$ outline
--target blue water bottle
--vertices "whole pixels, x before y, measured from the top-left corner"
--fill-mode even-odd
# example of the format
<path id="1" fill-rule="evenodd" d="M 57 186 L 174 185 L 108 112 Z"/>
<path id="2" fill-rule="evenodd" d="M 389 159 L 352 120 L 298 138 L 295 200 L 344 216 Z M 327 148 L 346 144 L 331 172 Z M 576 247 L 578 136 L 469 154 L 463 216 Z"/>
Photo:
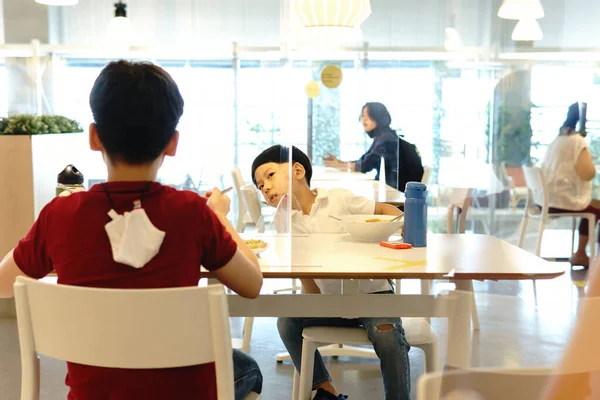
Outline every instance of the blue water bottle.
<path id="1" fill-rule="evenodd" d="M 413 247 L 426 247 L 427 239 L 427 205 L 426 201 L 427 195 L 427 186 L 419 182 L 409 182 L 406 184 L 405 195 L 406 198 L 405 203 L 404 230 L 404 243 L 412 244 Z"/>

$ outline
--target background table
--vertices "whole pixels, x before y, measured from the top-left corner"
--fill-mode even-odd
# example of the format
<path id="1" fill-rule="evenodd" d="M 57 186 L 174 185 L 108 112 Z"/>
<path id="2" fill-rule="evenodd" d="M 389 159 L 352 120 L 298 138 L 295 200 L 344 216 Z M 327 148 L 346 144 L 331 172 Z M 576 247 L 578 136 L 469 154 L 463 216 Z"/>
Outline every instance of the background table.
<path id="1" fill-rule="evenodd" d="M 398 190 L 381 182 L 373 180 L 319 180 L 311 179 L 311 188 L 321 188 L 326 189 L 343 188 L 352 191 L 354 194 L 368 198 L 374 201 L 399 206 L 404 204 L 405 198 L 404 194 Z"/>

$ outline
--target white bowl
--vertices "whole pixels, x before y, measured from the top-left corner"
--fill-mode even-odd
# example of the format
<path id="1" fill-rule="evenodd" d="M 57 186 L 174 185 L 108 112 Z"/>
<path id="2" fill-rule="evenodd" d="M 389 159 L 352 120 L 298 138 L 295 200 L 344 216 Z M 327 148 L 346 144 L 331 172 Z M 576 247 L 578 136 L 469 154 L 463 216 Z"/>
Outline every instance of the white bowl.
<path id="1" fill-rule="evenodd" d="M 365 242 L 373 242 L 386 241 L 391 236 L 401 229 L 404 223 L 403 218 L 398 221 L 392 222 L 366 222 L 367 220 L 376 218 L 382 220 L 388 221 L 396 217 L 393 216 L 380 215 L 348 215 L 344 216 L 335 216 L 343 221 L 340 221 L 346 231 L 350 234 L 353 240 Z"/>
<path id="2" fill-rule="evenodd" d="M 266 247 L 264 247 L 253 249 L 252 250 L 255 255 L 258 255 L 262 253 L 268 249 L 268 243 Z"/>

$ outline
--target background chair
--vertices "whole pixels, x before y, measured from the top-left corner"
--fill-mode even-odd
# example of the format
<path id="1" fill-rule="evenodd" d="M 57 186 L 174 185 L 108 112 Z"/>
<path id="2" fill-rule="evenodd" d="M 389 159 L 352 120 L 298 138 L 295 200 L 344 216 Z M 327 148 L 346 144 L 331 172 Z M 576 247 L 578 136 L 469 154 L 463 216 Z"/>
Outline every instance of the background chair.
<path id="1" fill-rule="evenodd" d="M 246 227 L 251 227 L 255 225 L 252 220 L 250 214 L 249 216 L 248 211 L 241 189 L 245 184 L 240 168 L 234 168 L 232 171 L 232 178 L 234 190 L 237 197 L 237 215 L 236 230 L 243 233 Z"/>
<path id="2" fill-rule="evenodd" d="M 547 379 L 552 373 L 552 369 L 534 368 L 508 369 L 493 368 L 483 368 L 463 371 L 458 370 L 432 373 L 428 373 L 420 377 L 417 382 L 417 400 L 438 400 L 446 396 L 459 399 L 472 399 L 501 400 L 510 399 L 521 400 L 538 399 L 543 392 Z M 448 396 L 455 393 L 456 397 Z"/>
<path id="3" fill-rule="evenodd" d="M 215 363 L 218 399 L 230 400 L 234 398 L 233 366 L 227 302 L 222 285 L 187 288 L 133 290 L 99 289 L 46 283 L 20 276 L 15 283 L 15 293 L 22 366 L 22 400 L 39 400 L 40 369 L 38 353 L 57 359 L 94 366 L 114 368 L 171 368 L 210 363 Z"/>
<path id="4" fill-rule="evenodd" d="M 470 205 L 472 197 L 472 189 L 462 188 L 454 188 L 452 191 L 446 217 L 446 224 L 447 232 L 450 233 L 464 234 L 466 230 L 466 218 Z M 474 290 L 472 281 L 469 281 L 469 290 L 472 294 L 471 299 L 471 314 L 473 329 L 477 331 L 480 330 L 480 325 L 478 315 Z M 454 211 L 457 210 L 456 221 L 456 227 L 454 223 Z"/>
<path id="5" fill-rule="evenodd" d="M 542 169 L 535 167 L 523 167 L 526 182 L 528 189 L 528 195 L 520 231 L 518 247 L 523 248 L 529 220 L 532 219 L 539 220 L 539 226 L 536 240 L 535 255 L 541 256 L 541 246 L 544 232 L 548 219 L 553 218 L 557 218 L 568 217 L 573 219 L 572 230 L 572 247 L 574 240 L 576 220 L 578 217 L 587 219 L 589 223 L 590 251 L 590 260 L 594 260 L 596 252 L 596 219 L 594 213 L 549 213 L 549 189 Z"/>
<path id="6" fill-rule="evenodd" d="M 453 233 L 464 234 L 466 230 L 466 217 L 470 206 L 472 195 L 472 189 L 464 188 L 452 188 L 446 216 L 446 228 L 448 233 Z M 472 294 L 471 314 L 474 331 L 480 330 L 480 325 L 477 311 L 474 291 L 472 281 L 470 281 L 469 289 Z M 429 295 L 431 292 L 432 281 L 426 280 L 421 280 L 421 294 Z M 395 280 L 397 292 L 400 294 L 401 280 Z M 457 210 L 456 219 L 456 227 L 454 223 L 454 211 Z M 427 322 L 431 322 L 429 318 L 426 318 Z"/>
<path id="7" fill-rule="evenodd" d="M 365 329 L 360 327 L 353 328 L 339 327 L 310 327 L 303 330 L 303 342 L 301 368 L 300 374 L 295 372 L 293 387 L 293 400 L 299 400 L 310 399 L 312 384 L 315 351 L 320 347 L 333 343 L 355 345 L 368 345 L 372 344 Z M 424 351 L 426 371 L 437 371 L 439 367 L 439 360 L 437 335 L 429 323 L 422 318 L 403 318 L 403 322 L 406 338 L 410 346 L 420 348 Z M 378 358 L 373 350 L 369 349 L 375 357 L 371 358 Z"/>

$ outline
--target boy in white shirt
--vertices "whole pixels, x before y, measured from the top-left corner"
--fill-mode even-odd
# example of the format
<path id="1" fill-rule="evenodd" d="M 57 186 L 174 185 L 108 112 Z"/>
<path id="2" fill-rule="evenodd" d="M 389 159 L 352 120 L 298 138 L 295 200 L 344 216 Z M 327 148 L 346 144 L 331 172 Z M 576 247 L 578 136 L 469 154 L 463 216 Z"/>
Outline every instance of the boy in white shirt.
<path id="1" fill-rule="evenodd" d="M 254 161 L 252 167 L 252 178 L 254 183 L 261 192 L 269 205 L 276 207 L 288 193 L 291 181 L 291 191 L 299 209 L 292 211 L 292 231 L 298 233 L 345 233 L 340 224 L 327 216 L 332 215 L 367 214 L 400 215 L 400 211 L 391 205 L 375 202 L 343 189 L 324 190 L 320 189 L 311 190 L 312 166 L 307 156 L 296 147 L 292 147 L 291 155 L 287 147 L 275 145 L 262 152 Z M 410 347 L 406 340 L 400 318 L 374 318 L 365 317 L 354 319 L 332 318 L 278 318 L 278 331 L 298 371 L 300 367 L 302 348 L 302 332 L 305 327 L 314 326 L 361 326 L 365 328 L 379 358 L 383 379 L 386 400 L 408 400 L 410 396 L 410 377 L 408 351 Z M 318 350 L 315 355 L 313 381 L 313 390 L 318 390 L 314 400 L 343 399 L 347 397 L 338 393 L 333 384 Z M 301 279 L 305 292 L 319 294 L 341 294 L 341 280 L 323 280 Z M 363 280 L 360 285 L 360 293 L 393 294 L 393 288 L 387 280 Z M 291 175 L 289 165 L 290 155 L 292 160 Z"/>

